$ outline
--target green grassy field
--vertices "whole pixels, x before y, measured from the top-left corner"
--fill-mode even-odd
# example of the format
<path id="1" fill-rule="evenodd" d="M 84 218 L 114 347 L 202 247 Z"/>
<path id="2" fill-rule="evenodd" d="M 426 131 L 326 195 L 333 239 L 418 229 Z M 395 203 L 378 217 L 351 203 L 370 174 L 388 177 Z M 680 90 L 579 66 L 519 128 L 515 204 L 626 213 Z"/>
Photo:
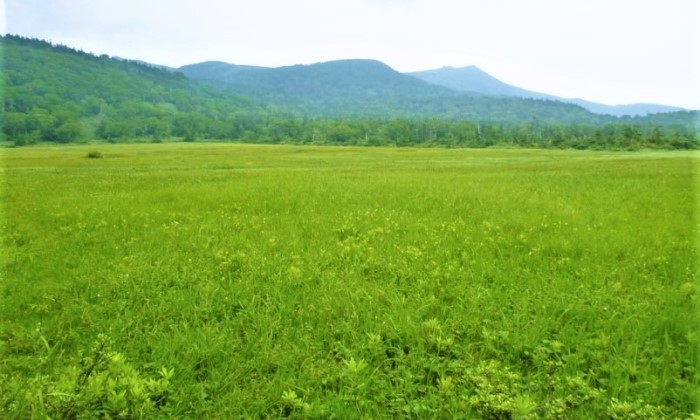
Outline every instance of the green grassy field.
<path id="1" fill-rule="evenodd" d="M 238 417 L 383 418 L 686 418 L 698 416 L 698 334 L 696 269 L 697 185 L 693 183 L 698 154 L 674 152 L 577 152 L 571 151 L 332 148 L 206 144 L 158 144 L 18 148 L 3 150 L 2 280 L 0 287 L 0 418 L 147 417 L 234 418 Z M 85 158 L 96 147 L 104 157 Z"/>

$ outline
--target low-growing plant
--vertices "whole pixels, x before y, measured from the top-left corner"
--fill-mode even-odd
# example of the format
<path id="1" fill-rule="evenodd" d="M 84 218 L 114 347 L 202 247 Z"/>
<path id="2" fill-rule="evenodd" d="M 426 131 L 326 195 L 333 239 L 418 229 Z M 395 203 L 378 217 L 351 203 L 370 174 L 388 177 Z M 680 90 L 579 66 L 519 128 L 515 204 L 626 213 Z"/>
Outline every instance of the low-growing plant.
<path id="1" fill-rule="evenodd" d="M 69 366 L 54 378 L 46 375 L 37 383 L 39 387 L 29 391 L 37 400 L 38 406 L 48 417 L 65 419 L 76 418 L 149 418 L 165 408 L 172 392 L 171 380 L 174 373 L 173 369 L 162 368 L 158 373 L 158 378 L 147 378 L 142 376 L 125 358 L 121 353 L 109 351 L 108 337 L 102 336 L 92 348 L 89 354 L 80 360 L 78 366 Z"/>
<path id="2" fill-rule="evenodd" d="M 689 153 L 647 152 L 602 153 L 562 151 L 283 147 L 170 142 L 164 144 L 108 145 L 109 165 L 91 166 L 83 159 L 92 146 L 61 146 L 2 149 L 5 187 L 0 189 L 2 243 L 0 301 L 0 418 L 159 418 L 543 418 L 692 418 L 697 398 L 697 285 L 695 277 L 695 156 Z"/>

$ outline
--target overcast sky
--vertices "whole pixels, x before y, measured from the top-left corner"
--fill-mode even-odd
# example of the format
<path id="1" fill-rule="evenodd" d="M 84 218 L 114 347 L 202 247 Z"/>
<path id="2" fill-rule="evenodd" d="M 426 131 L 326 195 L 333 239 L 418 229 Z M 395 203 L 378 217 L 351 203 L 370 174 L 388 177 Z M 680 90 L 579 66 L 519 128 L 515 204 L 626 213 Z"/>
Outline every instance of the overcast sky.
<path id="1" fill-rule="evenodd" d="M 347 58 L 370 58 L 380 60 L 402 72 L 452 66 L 476 65 L 505 82 L 528 89 L 568 97 L 577 97 L 608 104 L 648 102 L 700 109 L 700 0 L 233 0 L 0 0 L 4 16 L 0 21 L 2 32 L 45 39 L 97 54 L 108 54 L 175 67 L 208 60 L 263 66 L 305 64 Z"/>

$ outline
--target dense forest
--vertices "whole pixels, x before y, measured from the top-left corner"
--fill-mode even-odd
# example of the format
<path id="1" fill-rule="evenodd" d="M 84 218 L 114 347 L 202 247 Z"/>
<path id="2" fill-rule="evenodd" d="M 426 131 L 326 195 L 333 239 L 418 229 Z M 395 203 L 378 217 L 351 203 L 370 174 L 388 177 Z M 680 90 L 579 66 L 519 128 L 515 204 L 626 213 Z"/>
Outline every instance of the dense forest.
<path id="1" fill-rule="evenodd" d="M 265 110 L 248 99 L 218 92 L 201 84 L 191 82 L 184 75 L 140 63 L 88 54 L 63 46 L 25 38 L 7 36 L 2 39 L 4 108 L 2 116 L 3 135 L 18 144 L 40 141 L 68 142 L 94 138 L 113 140 L 147 137 L 157 140 L 172 136 L 193 138 L 197 133 L 206 131 L 208 136 L 228 137 L 232 127 L 240 127 L 239 122 L 244 114 L 246 121 Z"/>
<path id="2" fill-rule="evenodd" d="M 527 122 L 534 118 L 542 121 L 572 123 L 599 123 L 605 118 L 587 111 L 581 107 L 552 100 L 538 100 L 460 92 L 420 80 L 415 77 L 400 73 L 380 61 L 355 59 L 275 68 L 240 66 L 217 62 L 208 62 L 185 66 L 178 69 L 191 79 L 206 82 L 221 90 L 258 98 L 266 103 L 287 109 L 293 109 L 297 114 L 307 117 L 342 118 L 382 118 L 386 119 L 407 118 L 413 119 L 428 118 L 441 118 L 453 120 L 471 119 L 485 121 Z"/>
<path id="3" fill-rule="evenodd" d="M 1 113 L 2 139 L 6 144 L 21 145 L 39 142 L 76 142 L 98 139 L 114 142 L 139 140 L 158 141 L 177 139 L 188 141 L 210 140 L 267 143 L 310 143 L 314 144 L 476 147 L 499 146 L 619 149 L 654 148 L 696 148 L 700 145 L 698 112 L 678 112 L 640 117 L 618 118 L 593 114 L 577 106 L 551 101 L 460 94 L 441 87 L 415 84 L 381 63 L 364 60 L 348 60 L 330 65 L 294 66 L 280 70 L 240 66 L 227 76 L 229 80 L 192 81 L 194 67 L 184 73 L 139 62 L 94 55 L 39 40 L 7 35 L 1 38 L 3 108 Z M 200 65 L 198 78 L 205 79 Z"/>

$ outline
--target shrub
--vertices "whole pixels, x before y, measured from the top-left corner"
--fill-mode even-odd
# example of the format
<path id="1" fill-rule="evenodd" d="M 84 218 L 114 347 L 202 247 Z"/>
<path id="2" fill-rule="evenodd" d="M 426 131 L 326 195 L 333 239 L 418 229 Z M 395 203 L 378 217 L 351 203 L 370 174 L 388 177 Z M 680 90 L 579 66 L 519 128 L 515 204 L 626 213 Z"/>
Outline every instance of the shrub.
<path id="1" fill-rule="evenodd" d="M 92 354 L 81 360 L 79 368 L 71 370 L 71 374 L 62 377 L 51 392 L 47 392 L 47 412 L 59 418 L 87 417 L 92 418 L 138 418 L 153 416 L 166 405 L 171 389 L 170 381 L 174 373 L 172 369 L 161 368 L 158 378 L 145 378 L 133 366 L 129 364 L 121 353 L 108 351 L 106 338 L 102 337 L 92 350 Z"/>

